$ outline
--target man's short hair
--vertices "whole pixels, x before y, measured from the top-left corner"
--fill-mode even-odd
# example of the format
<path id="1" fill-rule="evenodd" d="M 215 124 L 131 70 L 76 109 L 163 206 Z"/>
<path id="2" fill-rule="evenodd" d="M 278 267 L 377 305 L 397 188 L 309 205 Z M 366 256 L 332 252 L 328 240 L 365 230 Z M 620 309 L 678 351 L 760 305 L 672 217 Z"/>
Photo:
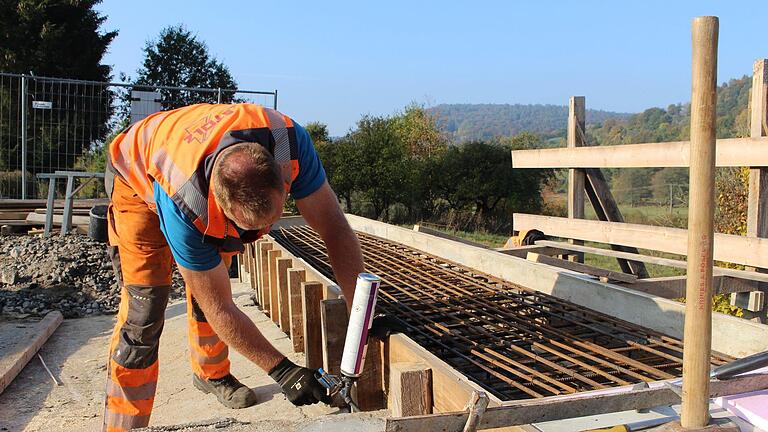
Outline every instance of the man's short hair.
<path id="1" fill-rule="evenodd" d="M 215 160 L 211 180 L 215 199 L 227 215 L 233 215 L 232 209 L 236 207 L 240 210 L 246 223 L 256 224 L 263 220 L 274 212 L 273 203 L 273 194 L 277 191 L 282 191 L 285 187 L 280 168 L 274 158 L 266 148 L 258 143 L 240 143 L 227 148 L 220 153 Z"/>

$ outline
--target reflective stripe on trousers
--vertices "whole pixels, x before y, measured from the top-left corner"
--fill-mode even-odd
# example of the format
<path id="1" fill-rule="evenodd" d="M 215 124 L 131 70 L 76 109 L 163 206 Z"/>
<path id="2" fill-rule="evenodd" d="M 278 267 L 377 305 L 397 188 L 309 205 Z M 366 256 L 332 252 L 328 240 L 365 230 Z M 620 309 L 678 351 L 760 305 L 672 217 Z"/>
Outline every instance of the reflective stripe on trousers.
<path id="1" fill-rule="evenodd" d="M 121 302 L 110 344 L 103 431 L 123 431 L 147 426 L 150 419 L 158 378 L 159 365 L 158 356 L 159 339 L 163 328 L 165 310 L 170 292 L 172 272 L 172 255 L 159 227 L 159 219 L 120 177 L 115 177 L 108 217 L 110 246 L 109 251 L 121 290 Z M 191 359 L 193 372 L 203 378 L 219 378 L 229 374 L 228 349 L 205 320 L 204 316 L 194 302 L 194 298 L 188 294 L 187 303 Z"/>

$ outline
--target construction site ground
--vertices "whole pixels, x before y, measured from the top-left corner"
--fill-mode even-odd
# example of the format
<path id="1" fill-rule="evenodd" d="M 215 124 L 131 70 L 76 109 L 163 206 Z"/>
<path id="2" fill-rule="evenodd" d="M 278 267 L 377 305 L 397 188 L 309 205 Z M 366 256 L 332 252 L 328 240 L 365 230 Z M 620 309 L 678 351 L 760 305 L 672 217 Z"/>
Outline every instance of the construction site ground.
<path id="1" fill-rule="evenodd" d="M 65 320 L 39 352 L 51 371 L 63 385 L 57 386 L 41 364 L 36 355 L 0 397 L 0 431 L 45 431 L 100 430 L 102 420 L 108 343 L 116 316 L 94 316 L 85 318 Z M 256 406 L 238 411 L 223 407 L 212 395 L 203 394 L 192 386 L 187 344 L 186 303 L 178 300 L 168 305 L 160 349 L 160 373 L 151 426 L 167 426 L 156 430 L 180 430 L 172 425 L 197 424 L 183 430 L 282 431 L 323 429 L 325 424 L 333 421 L 333 417 L 322 417 L 338 410 L 321 404 L 296 408 L 283 396 L 278 385 L 264 372 L 231 349 L 232 373 L 257 393 L 259 402 Z M 233 280 L 233 293 L 236 302 L 273 344 L 297 363 L 303 363 L 303 354 L 293 353 L 290 340 L 251 301 L 248 287 Z M 0 322 L 0 356 L 3 349 L 12 349 L 16 339 L 25 337 L 25 329 L 15 322 Z M 376 422 L 372 417 L 384 417 L 388 411 L 359 414 L 361 422 Z"/>

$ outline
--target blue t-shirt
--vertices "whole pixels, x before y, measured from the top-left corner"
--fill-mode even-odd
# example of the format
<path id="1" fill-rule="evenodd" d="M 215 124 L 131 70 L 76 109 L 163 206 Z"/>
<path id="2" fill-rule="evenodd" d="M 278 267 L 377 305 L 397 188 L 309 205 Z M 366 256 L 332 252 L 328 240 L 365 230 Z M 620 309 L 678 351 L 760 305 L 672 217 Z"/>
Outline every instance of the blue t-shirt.
<path id="1" fill-rule="evenodd" d="M 173 255 L 178 265 L 187 269 L 198 271 L 210 270 L 218 265 L 222 261 L 217 247 L 203 242 L 203 234 L 194 226 L 192 222 L 176 205 L 163 189 L 155 181 L 154 186 L 154 196 L 160 223 L 160 227 L 171 249 Z M 298 149 L 299 174 L 292 184 L 290 192 L 294 199 L 299 199 L 307 197 L 319 189 L 325 183 L 326 175 L 309 135 L 304 128 L 294 122 L 297 139 Z"/>

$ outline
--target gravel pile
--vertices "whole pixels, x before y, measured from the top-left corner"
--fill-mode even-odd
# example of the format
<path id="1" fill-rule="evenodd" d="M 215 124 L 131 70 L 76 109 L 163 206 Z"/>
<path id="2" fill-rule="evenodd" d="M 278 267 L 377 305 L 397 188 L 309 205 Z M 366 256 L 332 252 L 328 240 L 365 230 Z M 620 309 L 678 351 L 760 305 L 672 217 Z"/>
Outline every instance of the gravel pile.
<path id="1" fill-rule="evenodd" d="M 46 238 L 39 236 L 0 236 L 0 315 L 8 317 L 42 316 L 52 310 L 59 310 L 67 318 L 116 313 L 119 305 L 120 293 L 104 243 L 95 242 L 85 235 L 73 235 L 62 237 L 56 235 Z M 184 286 L 178 271 L 174 271 L 171 298 L 184 297 Z"/>

